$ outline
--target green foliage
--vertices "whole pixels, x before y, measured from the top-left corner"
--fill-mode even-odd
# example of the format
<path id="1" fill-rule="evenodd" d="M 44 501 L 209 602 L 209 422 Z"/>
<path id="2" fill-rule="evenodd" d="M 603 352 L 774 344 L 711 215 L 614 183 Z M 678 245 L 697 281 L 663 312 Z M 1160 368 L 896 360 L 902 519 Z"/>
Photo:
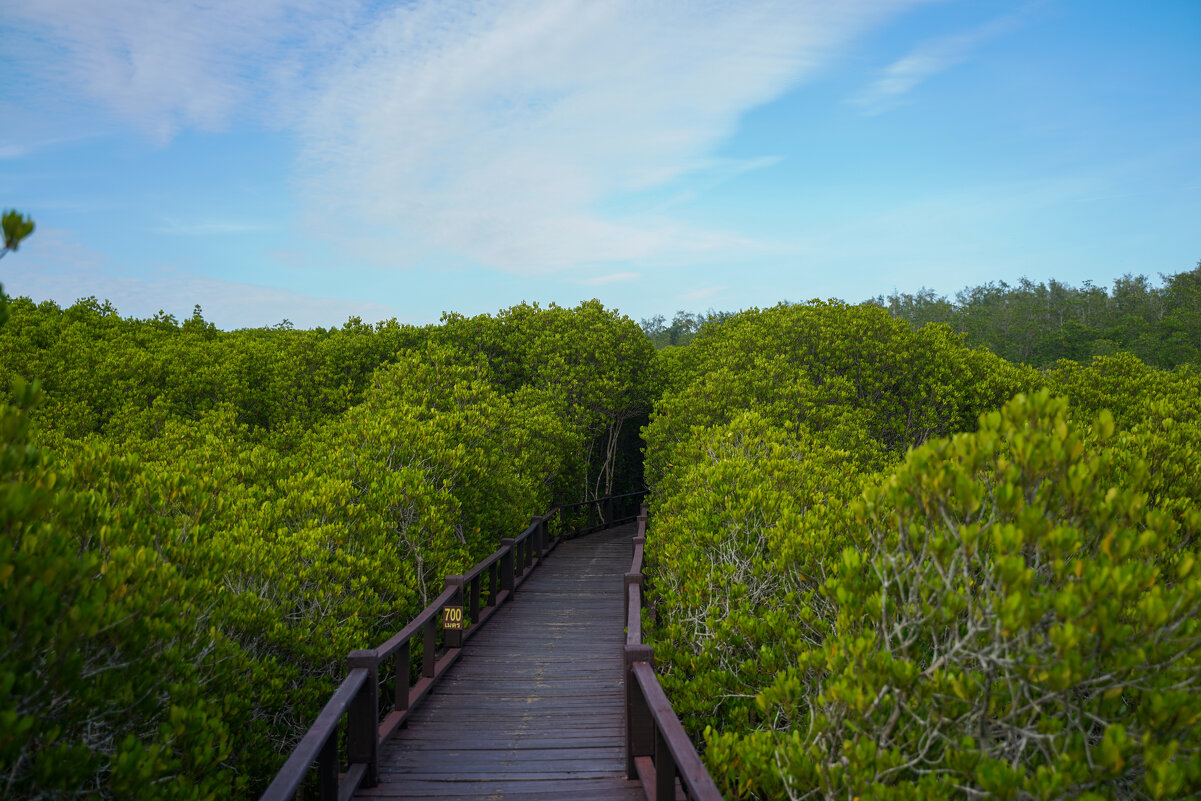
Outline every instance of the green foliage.
<path id="1" fill-rule="evenodd" d="M 341 330 L 296 331 L 285 327 L 221 333 L 196 311 L 182 323 L 163 313 L 149 320 L 122 319 L 110 305 L 86 299 L 66 309 L 17 298 L 11 322 L 0 333 L 0 377 L 12 386 L 1 417 L 5 439 L 0 583 L 6 638 L 0 648 L 0 782 L 4 798 L 87 795 L 105 798 L 222 798 L 254 796 L 274 774 L 344 673 L 346 653 L 384 641 L 440 591 L 443 576 L 466 569 L 557 499 L 574 501 L 584 493 L 579 480 L 598 468 L 588 460 L 590 441 L 646 410 L 653 350 L 632 322 L 592 302 L 573 310 L 525 306 L 427 329 L 350 320 Z M 43 377 L 45 400 L 33 405 L 25 376 Z"/>
<path id="2" fill-rule="evenodd" d="M 650 553 L 658 615 L 654 628 L 656 655 L 676 712 L 694 733 L 715 720 L 733 730 L 754 728 L 760 719 L 753 700 L 760 689 L 796 660 L 798 649 L 821 643 L 830 630 L 832 609 L 821 594 L 828 560 L 847 541 L 839 523 L 862 481 L 855 454 L 831 446 L 803 427 L 771 425 L 762 415 L 750 411 L 737 414 L 731 422 L 706 428 L 674 457 L 682 461 L 672 483 L 678 490 L 657 497 Z"/>
<path id="3" fill-rule="evenodd" d="M 753 408 L 777 426 L 789 422 L 823 432 L 837 446 L 861 458 L 865 466 L 881 464 L 887 452 L 896 456 L 927 438 L 969 427 L 979 412 L 996 406 L 1035 380 L 1032 371 L 1012 366 L 986 352 L 966 349 L 946 327 L 928 326 L 918 331 L 875 307 L 816 302 L 745 312 L 704 333 L 677 355 L 665 349 L 666 389 L 648 430 L 647 477 L 651 487 L 669 479 L 668 464 L 677 461 L 672 449 L 688 439 L 693 429 L 727 421 L 739 410 Z"/>
<path id="4" fill-rule="evenodd" d="M 869 547 L 844 549 L 837 576 L 827 581 L 827 594 L 838 603 L 837 635 L 797 659 L 796 668 L 759 695 L 758 703 L 797 725 L 798 737 L 780 737 L 777 752 L 784 784 L 798 797 L 957 798 L 967 794 L 1014 798 L 1187 798 L 1201 791 L 1201 622 L 1201 581 L 1192 551 L 1178 551 L 1182 535 L 1201 528 L 1201 514 L 1195 509 L 1181 521 L 1145 502 L 1146 465 L 1113 486 L 1112 416 L 1102 412 L 1086 435 L 1067 422 L 1065 405 L 1044 392 L 983 416 L 979 432 L 936 441 L 913 452 L 889 479 L 868 490 L 855 508 L 856 521 L 867 529 Z"/>
<path id="5" fill-rule="evenodd" d="M 202 587 L 164 559 L 158 545 L 171 532 L 143 510 L 164 501 L 160 493 L 138 489 L 135 463 L 90 446 L 65 465 L 31 443 L 27 408 L 38 403 L 38 387 L 18 381 L 13 391 L 18 406 L 0 406 L 0 629 L 0 781 L 4 798 L 77 796 L 84 793 L 110 797 L 143 797 L 147 779 L 174 777 L 155 797 L 186 799 L 225 798 L 243 786 L 243 779 L 218 769 L 231 751 L 231 729 L 226 719 L 238 703 L 218 690 L 232 680 L 229 643 L 212 627 L 211 607 Z"/>
<path id="6" fill-rule="evenodd" d="M 341 329 L 302 331 L 257 329 L 222 333 L 203 320 L 198 309 L 182 324 L 162 313 L 149 320 L 122 319 L 110 304 L 87 298 L 63 310 L 50 301 L 36 305 L 23 297 L 13 303 L 13 320 L 0 331 L 0 377 L 38 378 L 47 393 L 47 403 L 35 413 L 44 426 L 73 438 L 95 433 L 110 438 L 155 437 L 169 416 L 193 420 L 224 404 L 232 405 L 256 438 L 272 441 L 286 450 L 306 428 L 357 403 L 377 366 L 392 359 L 399 349 L 417 344 L 425 332 L 393 321 L 369 327 L 354 317 Z"/>
<path id="7" fill-rule="evenodd" d="M 687 347 L 659 351 L 664 394 L 647 429 L 647 473 L 655 491 L 648 548 L 653 614 L 648 624 L 665 687 L 688 729 L 705 744 L 705 761 L 728 796 L 755 798 L 1189 798 L 1201 791 L 1201 627 L 1196 545 L 1201 522 L 1201 483 L 1194 470 L 1201 447 L 1201 379 L 1189 368 L 1166 374 L 1122 353 L 1083 365 L 1065 362 L 1045 376 L 966 347 L 943 326 L 898 326 L 879 310 L 816 303 L 740 314 Z"/>
<path id="8" fill-rule="evenodd" d="M 34 232 L 35 224 L 31 219 L 14 210 L 6 210 L 0 218 L 0 225 L 3 231 L 3 246 L 0 250 L 0 258 L 10 251 L 18 251 L 20 242 Z"/>
<path id="9" fill-rule="evenodd" d="M 868 301 L 919 327 L 931 322 L 949 324 L 954 330 L 966 334 L 970 345 L 984 346 L 1007 359 L 1048 368 L 1061 358 L 1082 361 L 1126 350 L 1150 365 L 1169 369 L 1187 363 L 1201 365 L 1201 262 L 1194 270 L 1164 277 L 1162 287 L 1152 287 L 1146 277 L 1127 275 L 1115 281 L 1110 291 L 1086 281 L 1081 287 L 1072 287 L 1053 280 L 1043 285 L 1024 278 L 1015 287 L 1002 282 L 963 289 L 952 302 L 925 288 L 915 294 L 895 293 Z"/>
<path id="10" fill-rule="evenodd" d="M 706 314 L 690 313 L 682 310 L 677 312 L 669 326 L 663 314 L 641 320 L 641 329 L 657 349 L 688 344 L 706 327 L 718 325 L 733 316 L 730 312 L 717 312 L 711 309 Z"/>
<path id="11" fill-rule="evenodd" d="M 636 324 L 592 299 L 571 310 L 552 304 L 546 309 L 524 303 L 491 316 L 468 318 L 454 314 L 443 315 L 442 325 L 430 332 L 434 341 L 483 357 L 496 384 L 507 391 L 524 386 L 544 393 L 561 408 L 560 415 L 579 442 L 575 463 L 581 468 L 566 482 L 552 488 L 558 498 L 592 498 L 641 488 L 641 467 L 637 443 L 628 436 L 645 418 L 657 393 L 653 369 L 654 351 Z"/>

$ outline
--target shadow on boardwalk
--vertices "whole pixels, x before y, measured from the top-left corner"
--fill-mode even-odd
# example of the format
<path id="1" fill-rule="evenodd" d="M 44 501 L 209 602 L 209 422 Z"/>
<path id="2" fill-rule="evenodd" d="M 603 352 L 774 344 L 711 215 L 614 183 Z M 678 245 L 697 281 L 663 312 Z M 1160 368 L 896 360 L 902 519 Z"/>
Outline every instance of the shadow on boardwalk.
<path id="1" fill-rule="evenodd" d="M 644 798 L 639 783 L 625 780 L 623 653 L 624 634 L 623 575 L 629 569 L 633 523 L 561 544 L 473 639 L 457 662 L 413 714 L 407 725 L 381 746 L 379 786 L 357 792 L 355 798 L 402 798 L 474 800 L 485 799 L 563 799 L 567 801 Z"/>

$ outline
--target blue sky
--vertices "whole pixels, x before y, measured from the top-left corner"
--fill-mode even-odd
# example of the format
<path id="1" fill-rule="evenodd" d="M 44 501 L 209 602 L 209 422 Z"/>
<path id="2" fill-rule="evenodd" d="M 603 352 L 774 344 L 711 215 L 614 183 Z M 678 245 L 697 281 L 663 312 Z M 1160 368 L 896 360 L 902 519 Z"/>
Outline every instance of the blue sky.
<path id="1" fill-rule="evenodd" d="M 443 311 L 490 312 L 524 301 L 570 305 L 594 297 L 636 319 L 680 310 L 737 309 L 819 297 L 850 300 L 928 287 L 945 294 L 989 281 L 1030 279 L 1107 284 L 1125 272 L 1156 276 L 1190 270 L 1201 260 L 1201 3 L 1196 0 L 868 1 L 725 2 L 421 0 L 406 3 L 128 0 L 0 0 L 0 206 L 30 213 L 39 228 L 21 249 L 0 262 L 5 291 L 68 304 L 82 296 L 109 298 L 124 315 L 189 314 L 195 303 L 220 327 L 339 325 L 349 317 L 435 322 Z"/>

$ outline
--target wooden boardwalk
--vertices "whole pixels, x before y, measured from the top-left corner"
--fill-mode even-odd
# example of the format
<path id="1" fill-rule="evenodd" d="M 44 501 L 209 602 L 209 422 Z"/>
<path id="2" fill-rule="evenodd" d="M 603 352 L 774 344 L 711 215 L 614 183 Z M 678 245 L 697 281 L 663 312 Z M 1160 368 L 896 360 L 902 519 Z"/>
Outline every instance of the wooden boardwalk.
<path id="1" fill-rule="evenodd" d="M 484 627 L 398 732 L 380 746 L 378 786 L 357 791 L 354 798 L 477 801 L 484 799 L 561 799 L 568 801 L 632 800 L 645 798 L 640 783 L 626 780 L 623 646 L 625 642 L 624 574 L 629 568 L 634 523 L 561 543 Z"/>

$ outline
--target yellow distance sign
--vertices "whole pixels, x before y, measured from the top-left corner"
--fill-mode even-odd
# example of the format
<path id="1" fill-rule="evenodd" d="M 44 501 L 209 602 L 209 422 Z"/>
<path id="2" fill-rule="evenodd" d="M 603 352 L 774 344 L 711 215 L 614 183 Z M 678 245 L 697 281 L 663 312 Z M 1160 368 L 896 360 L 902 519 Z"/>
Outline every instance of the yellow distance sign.
<path id="1" fill-rule="evenodd" d="M 442 620 L 444 630 L 462 630 L 464 627 L 463 608 L 460 606 L 445 606 L 442 611 Z"/>

